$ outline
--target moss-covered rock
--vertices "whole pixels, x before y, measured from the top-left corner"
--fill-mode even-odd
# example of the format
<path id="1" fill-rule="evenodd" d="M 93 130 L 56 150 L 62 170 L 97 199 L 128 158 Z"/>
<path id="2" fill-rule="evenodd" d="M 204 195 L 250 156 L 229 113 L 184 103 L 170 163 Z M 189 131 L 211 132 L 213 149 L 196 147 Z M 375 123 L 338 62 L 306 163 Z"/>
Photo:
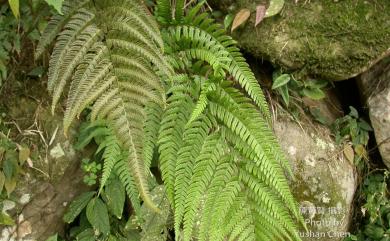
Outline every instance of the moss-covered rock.
<path id="1" fill-rule="evenodd" d="M 233 1 L 210 0 L 215 8 L 234 14 L 242 8 L 249 8 L 253 13 L 249 21 L 242 27 L 234 31 L 233 36 L 246 51 L 259 58 L 264 58 L 286 69 L 300 71 L 302 75 L 333 80 L 343 80 L 353 77 L 362 72 L 382 58 L 390 53 L 390 5 L 390 1 L 386 0 L 371 1 L 357 0 L 345 0 L 335 1 L 329 0 L 297 1 L 287 0 L 283 9 L 279 15 L 265 19 L 255 28 L 254 23 L 256 4 L 266 4 L 266 0 L 245 0 Z"/>

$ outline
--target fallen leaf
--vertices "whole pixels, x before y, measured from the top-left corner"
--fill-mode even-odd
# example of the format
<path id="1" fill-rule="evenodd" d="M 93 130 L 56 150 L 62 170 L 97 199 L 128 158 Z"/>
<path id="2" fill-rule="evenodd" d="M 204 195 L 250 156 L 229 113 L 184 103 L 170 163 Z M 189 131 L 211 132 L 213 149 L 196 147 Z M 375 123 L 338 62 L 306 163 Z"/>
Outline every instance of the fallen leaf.
<path id="1" fill-rule="evenodd" d="M 236 15 L 233 21 L 232 27 L 231 30 L 232 32 L 238 27 L 247 21 L 247 20 L 250 16 L 250 10 L 248 9 L 241 9 Z"/>
<path id="2" fill-rule="evenodd" d="M 354 163 L 354 158 L 355 154 L 353 148 L 352 149 L 351 145 L 348 145 L 348 144 L 344 146 L 344 151 L 343 149 L 344 154 L 348 161 L 352 164 Z"/>
<path id="3" fill-rule="evenodd" d="M 271 0 L 270 3 L 270 4 L 265 14 L 265 17 L 271 17 L 279 13 L 282 9 L 284 5 L 284 0 Z"/>
<path id="4" fill-rule="evenodd" d="M 265 15 L 266 9 L 264 5 L 258 5 L 256 9 L 256 16 L 255 27 L 262 21 Z"/>

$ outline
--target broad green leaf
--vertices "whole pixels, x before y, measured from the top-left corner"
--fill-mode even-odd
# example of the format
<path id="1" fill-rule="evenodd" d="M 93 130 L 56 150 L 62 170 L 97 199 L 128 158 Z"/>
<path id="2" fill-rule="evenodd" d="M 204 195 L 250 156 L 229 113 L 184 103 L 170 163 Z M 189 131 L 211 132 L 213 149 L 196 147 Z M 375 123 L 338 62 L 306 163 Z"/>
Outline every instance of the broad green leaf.
<path id="1" fill-rule="evenodd" d="M 234 15 L 230 14 L 229 14 L 225 16 L 224 21 L 224 25 L 225 29 L 228 29 L 232 23 L 234 19 Z"/>
<path id="2" fill-rule="evenodd" d="M 236 15 L 233 21 L 231 30 L 232 32 L 238 27 L 247 21 L 247 20 L 250 16 L 250 10 L 248 9 L 241 9 Z"/>
<path id="3" fill-rule="evenodd" d="M 310 89 L 312 88 L 304 88 L 302 92 L 304 96 L 306 96 L 312 99 L 317 100 L 323 99 L 325 97 L 325 93 L 320 89 L 316 88 Z"/>
<path id="4" fill-rule="evenodd" d="M 57 241 L 58 239 L 58 234 L 56 234 L 52 236 L 47 239 L 46 241 Z"/>
<path id="5" fill-rule="evenodd" d="M 77 235 L 76 240 L 79 241 L 93 241 L 97 240 L 95 238 L 93 229 L 89 228 L 90 229 L 85 229 L 84 231 Z"/>
<path id="6" fill-rule="evenodd" d="M 358 126 L 362 129 L 366 131 L 373 131 L 372 126 L 371 128 L 370 124 L 365 121 L 361 119 L 360 120 L 358 124 Z"/>
<path id="7" fill-rule="evenodd" d="M 288 74 L 283 74 L 279 76 L 274 80 L 272 87 L 272 89 L 275 89 L 285 85 L 291 80 L 291 76 Z"/>
<path id="8" fill-rule="evenodd" d="M 18 167 L 18 163 L 16 158 L 17 158 L 15 153 L 8 151 L 6 153 L 5 160 L 3 163 L 3 171 L 6 178 L 7 179 L 11 179 L 17 173 Z"/>
<path id="9" fill-rule="evenodd" d="M 87 218 L 95 230 L 99 233 L 103 233 L 104 235 L 108 235 L 110 232 L 110 226 L 108 213 L 107 206 L 103 203 L 101 199 L 97 198 L 94 198 L 88 203 L 86 211 Z"/>
<path id="10" fill-rule="evenodd" d="M 126 196 L 125 189 L 121 182 L 120 182 L 118 178 L 116 178 L 111 180 L 107 185 L 106 183 L 104 197 L 108 207 L 111 213 L 119 219 L 121 219 L 124 205 Z"/>
<path id="11" fill-rule="evenodd" d="M 11 193 L 15 190 L 17 182 L 16 178 L 14 177 L 15 178 L 7 179 L 6 178 L 5 183 L 4 185 L 7 192 L 8 197 L 9 197 Z"/>
<path id="12" fill-rule="evenodd" d="M 284 0 L 271 0 L 270 3 L 270 4 L 265 14 L 265 17 L 271 17 L 279 13 L 282 9 L 284 5 Z"/>
<path id="13" fill-rule="evenodd" d="M 286 106 L 290 105 L 289 104 L 289 100 L 290 98 L 288 89 L 287 85 L 284 85 L 282 86 L 278 89 L 280 93 L 282 96 L 284 103 L 285 101 Z"/>
<path id="14" fill-rule="evenodd" d="M 20 14 L 19 9 L 19 0 L 8 0 L 10 7 L 13 13 L 16 18 L 19 18 Z"/>
<path id="15" fill-rule="evenodd" d="M 306 83 L 308 87 L 317 88 L 323 88 L 327 86 L 329 82 L 326 80 L 311 80 Z"/>
<path id="16" fill-rule="evenodd" d="M 350 106 L 349 107 L 350 111 L 349 115 L 356 118 L 359 118 L 359 116 L 358 112 L 354 107 Z"/>
<path id="17" fill-rule="evenodd" d="M 80 214 L 82 210 L 86 207 L 88 203 L 92 198 L 95 194 L 95 192 L 85 192 L 76 198 L 70 205 L 66 213 L 63 218 L 64 222 L 69 223 L 73 222 L 76 217 Z"/>
<path id="18" fill-rule="evenodd" d="M 62 5 L 64 0 L 44 0 L 48 3 L 46 4 L 53 6 L 56 11 L 61 14 L 62 14 L 61 7 L 62 9 Z"/>
<path id="19" fill-rule="evenodd" d="M 3 212 L 0 212 L 0 224 L 2 225 L 6 225 L 11 226 L 15 225 L 15 222 L 14 221 L 10 216 Z"/>

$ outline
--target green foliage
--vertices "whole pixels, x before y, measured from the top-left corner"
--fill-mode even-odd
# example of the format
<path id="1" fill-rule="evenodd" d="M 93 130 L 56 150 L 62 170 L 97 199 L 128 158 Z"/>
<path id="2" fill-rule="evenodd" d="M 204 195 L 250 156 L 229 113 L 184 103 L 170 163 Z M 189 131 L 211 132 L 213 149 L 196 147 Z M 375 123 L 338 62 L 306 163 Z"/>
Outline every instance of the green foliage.
<path id="1" fill-rule="evenodd" d="M 30 157 L 30 149 L 23 144 L 19 144 L 10 138 L 10 130 L 3 122 L 3 118 L 6 116 L 3 112 L 0 116 L 0 210 L 3 210 L 3 206 L 5 202 L 10 200 L 14 201 L 15 197 L 14 192 L 23 175 L 25 171 L 23 167 Z M 0 213 L 0 225 L 15 225 L 15 221 L 13 219 L 5 210 Z M 7 132 L 7 135 L 3 134 Z"/>
<path id="2" fill-rule="evenodd" d="M 109 221 L 108 210 L 106 204 L 99 198 L 93 198 L 88 204 L 86 210 L 86 215 L 88 220 L 91 224 L 95 231 L 95 233 L 101 233 L 105 236 L 107 236 L 110 232 L 110 226 Z"/>
<path id="3" fill-rule="evenodd" d="M 360 118 L 357 110 L 350 105 L 350 113 L 343 117 L 336 120 L 331 126 L 333 131 L 335 135 L 336 143 L 341 144 L 339 143 L 346 142 L 351 142 L 355 153 L 354 158 L 354 163 L 360 168 L 362 168 L 364 163 L 360 161 L 368 158 L 368 154 L 366 150 L 369 138 L 369 132 L 374 130 L 372 128 L 364 119 Z"/>
<path id="4" fill-rule="evenodd" d="M 91 163 L 89 159 L 83 159 L 82 162 L 82 168 L 85 173 L 86 173 L 83 180 L 85 184 L 91 186 L 97 183 L 96 181 L 98 172 L 101 170 L 101 164 L 97 164 L 97 163 L 93 161 Z"/>
<path id="5" fill-rule="evenodd" d="M 20 0 L 8 0 L 8 2 L 13 14 L 16 18 L 19 18 L 20 16 L 20 6 L 21 4 Z M 56 11 L 62 14 L 61 10 L 62 4 L 64 0 L 45 0 L 45 2 L 49 5 L 53 6 Z M 41 2 L 40 0 L 39 2 Z"/>
<path id="6" fill-rule="evenodd" d="M 41 30 L 46 24 L 46 17 L 50 15 L 50 11 L 47 11 L 48 5 L 42 0 L 36 0 L 32 1 L 22 0 L 8 0 L 9 4 L 2 4 L 0 7 L 0 88 L 3 83 L 15 74 L 19 72 L 19 63 L 22 58 L 28 51 L 30 46 L 33 45 L 39 39 Z M 41 74 L 38 67 L 31 71 L 31 75 L 37 76 Z"/>
<path id="7" fill-rule="evenodd" d="M 143 199 L 152 209 L 156 206 L 151 202 L 146 179 L 144 163 L 142 154 L 143 132 L 143 124 L 145 120 L 145 113 L 144 106 L 150 102 L 163 103 L 165 98 L 162 83 L 153 68 L 157 69 L 159 74 L 167 79 L 172 75 L 172 69 L 166 62 L 162 52 L 163 43 L 159 35 L 159 29 L 142 4 L 135 0 L 107 1 L 95 1 L 93 5 L 90 1 L 68 1 L 64 3 L 62 11 L 65 15 L 57 15 L 50 21 L 41 41 L 37 48 L 37 58 L 42 53 L 42 49 L 47 46 L 58 36 L 51 58 L 48 76 L 48 88 L 53 97 L 52 106 L 53 112 L 68 82 L 70 86 L 64 120 L 64 128 L 66 132 L 74 119 L 87 107 L 92 105 L 91 120 L 108 120 L 121 147 L 125 149 L 130 167 L 128 168 L 136 184 Z"/>
<path id="8" fill-rule="evenodd" d="M 273 75 L 273 82 L 272 89 L 276 90 L 278 94 L 282 97 L 284 103 L 289 107 L 290 101 L 290 95 L 294 95 L 298 97 L 307 97 L 316 100 L 322 99 L 326 96 L 322 89 L 327 86 L 327 81 L 323 80 L 314 80 L 302 81 L 295 79 L 293 75 L 279 72 L 281 71 L 276 71 Z"/>
<path id="9" fill-rule="evenodd" d="M 363 217 L 363 223 L 360 225 L 358 233 L 344 240 L 345 241 L 355 240 L 362 241 L 376 241 L 374 240 L 386 241 L 390 240 L 390 202 L 387 182 L 388 184 L 389 173 L 388 171 L 380 172 L 376 172 L 368 176 L 364 181 L 362 189 L 362 198 L 364 199 L 364 203 L 361 208 L 361 210 Z"/>
<path id="10" fill-rule="evenodd" d="M 68 209 L 66 214 L 64 215 L 63 219 L 66 223 L 70 223 L 74 221 L 75 219 L 82 211 L 87 205 L 91 199 L 92 199 L 95 194 L 95 192 L 85 192 L 75 199 L 70 205 Z"/>
<path id="11" fill-rule="evenodd" d="M 155 210 L 163 204 L 164 209 L 160 215 L 167 216 L 167 202 L 174 211 L 175 240 L 189 241 L 195 238 L 202 240 L 300 240 L 297 233 L 298 223 L 303 222 L 283 171 L 291 172 L 288 162 L 277 142 L 270 127 L 270 115 L 267 103 L 256 79 L 232 38 L 205 12 L 201 12 L 203 2 L 185 12 L 184 1 L 157 0 L 157 18 L 162 25 L 161 34 L 157 25 L 138 0 L 109 1 L 105 0 L 76 2 L 71 0 L 64 3 L 62 15 L 55 16 L 51 21 L 37 49 L 37 57 L 58 35 L 50 61 L 48 87 L 53 97 L 52 108 L 56 106 L 67 83 L 69 87 L 64 120 L 65 131 L 69 128 L 74 118 L 79 117 L 87 107 L 90 111 L 89 117 L 92 122 L 86 126 L 80 135 L 79 149 L 94 139 L 98 146 L 97 154 L 103 158 L 103 169 L 98 195 L 88 203 L 86 218 L 91 225 L 79 230 L 78 234 L 91 239 L 90 227 L 103 233 L 103 237 L 112 239 L 116 236 L 111 229 L 109 223 L 119 219 L 119 205 L 110 205 L 114 199 L 107 195 L 107 185 L 115 175 L 124 187 L 138 215 L 140 208 L 139 193 L 145 204 Z M 167 198 L 159 199 L 159 206 L 149 193 L 148 179 L 153 181 L 148 170 L 156 153 Z M 92 213 L 93 207 L 100 210 Z"/>
<path id="12" fill-rule="evenodd" d="M 87 192 L 82 194 L 71 203 L 64 217 L 64 221 L 71 224 L 79 223 L 70 230 L 70 236 L 76 240 L 92 240 L 90 241 L 104 240 L 108 241 L 113 240 L 118 240 L 122 241 L 129 240 L 140 241 L 161 240 L 166 240 L 168 232 L 168 219 L 170 212 L 169 203 L 164 193 L 164 186 L 156 186 L 151 192 L 153 200 L 162 211 L 159 215 L 144 205 L 140 209 L 140 215 L 143 219 L 139 219 L 134 215 L 130 217 L 128 222 L 121 217 L 125 210 L 125 192 L 124 188 L 116 176 L 114 176 L 108 180 L 100 198 L 96 192 Z"/>

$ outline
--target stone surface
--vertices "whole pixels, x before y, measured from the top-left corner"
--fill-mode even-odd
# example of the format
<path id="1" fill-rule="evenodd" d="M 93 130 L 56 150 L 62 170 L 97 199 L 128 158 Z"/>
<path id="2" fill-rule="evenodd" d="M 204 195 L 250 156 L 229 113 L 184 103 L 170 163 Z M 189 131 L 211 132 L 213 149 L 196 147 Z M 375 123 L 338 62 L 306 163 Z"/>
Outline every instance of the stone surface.
<path id="1" fill-rule="evenodd" d="M 83 182 L 84 174 L 80 167 L 81 159 L 89 156 L 90 152 L 76 152 L 73 147 L 73 142 L 77 127 L 71 129 L 67 139 L 62 131 L 62 122 L 63 114 L 59 110 L 54 116 L 50 112 L 49 97 L 44 87 L 37 83 L 29 85 L 29 87 L 11 91 L 19 95 L 0 101 L 0 105 L 6 110 L 6 119 L 11 125 L 10 135 L 13 140 L 29 148 L 31 152 L 28 161 L 22 166 L 23 174 L 18 179 L 17 186 L 10 199 L 15 201 L 4 201 L 7 205 L 2 209 L 15 220 L 16 226 L 0 226 L 0 240 L 19 241 L 43 241 L 55 233 L 63 233 L 65 225 L 62 219 L 67 206 L 77 195 L 89 189 Z M 28 91 L 26 95 L 23 91 Z"/>
<path id="2" fill-rule="evenodd" d="M 366 1 L 345 0 L 336 2 L 327 0 L 309 1 L 285 1 L 285 5 L 281 13 L 276 16 L 264 19 L 258 26 L 254 28 L 256 4 L 268 4 L 266 0 L 209 0 L 213 8 L 222 10 L 225 14 L 230 13 L 234 14 L 243 8 L 251 9 L 251 17 L 247 23 L 233 32 L 233 36 L 245 51 L 260 59 L 266 59 L 288 71 L 298 71 L 303 77 L 322 78 L 330 80 L 344 80 L 355 76 L 363 72 L 385 56 L 390 54 L 390 14 L 390 0 Z"/>
<path id="3" fill-rule="evenodd" d="M 291 161 L 295 178 L 291 183 L 292 190 L 295 197 L 300 205 L 302 214 L 303 214 L 308 228 L 308 232 L 301 230 L 300 235 L 303 240 L 310 241 L 314 240 L 329 241 L 338 241 L 342 240 L 344 236 L 348 234 L 348 229 L 351 218 L 352 203 L 354 194 L 357 186 L 357 179 L 354 166 L 352 166 L 343 154 L 342 147 L 336 145 L 330 134 L 329 130 L 323 126 L 312 123 L 307 124 L 303 123 L 298 124 L 289 120 L 279 120 L 274 125 L 274 129 L 282 147 L 285 151 Z"/>
<path id="4" fill-rule="evenodd" d="M 374 130 L 377 144 L 384 163 L 390 170 L 390 57 L 382 61 L 365 73 L 362 74 L 359 78 L 360 89 L 363 97 L 366 101 L 372 126 Z"/>

